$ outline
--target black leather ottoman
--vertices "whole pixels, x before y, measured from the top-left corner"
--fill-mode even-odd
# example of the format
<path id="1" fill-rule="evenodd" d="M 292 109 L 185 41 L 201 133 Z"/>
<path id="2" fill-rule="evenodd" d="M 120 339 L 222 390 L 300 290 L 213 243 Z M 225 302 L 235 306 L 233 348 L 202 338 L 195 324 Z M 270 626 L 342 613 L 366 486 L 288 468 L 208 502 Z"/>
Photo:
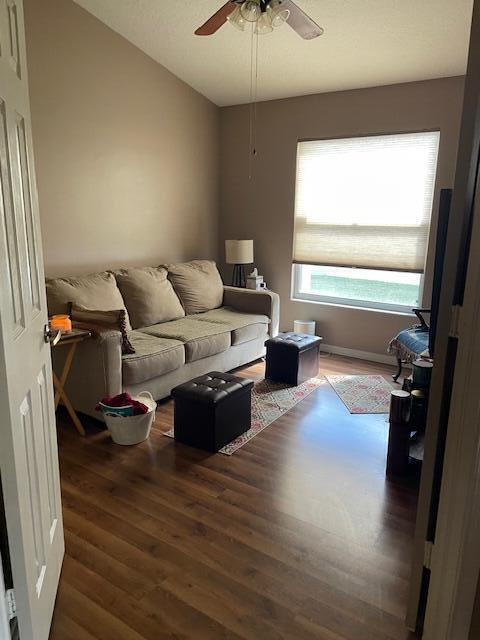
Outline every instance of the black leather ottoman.
<path id="1" fill-rule="evenodd" d="M 224 446 L 246 431 L 251 428 L 251 392 L 253 385 L 253 381 L 226 373 L 212 372 L 173 388 L 171 395 L 174 399 L 174 433 L 175 441 L 212 452 L 216 452 Z"/>
<path id="2" fill-rule="evenodd" d="M 265 378 L 294 385 L 298 385 L 313 377 L 317 376 L 319 368 L 319 355 L 322 338 L 310 335 L 291 332 L 285 332 L 267 340 L 265 344 L 267 349 L 266 358 L 266 371 Z"/>

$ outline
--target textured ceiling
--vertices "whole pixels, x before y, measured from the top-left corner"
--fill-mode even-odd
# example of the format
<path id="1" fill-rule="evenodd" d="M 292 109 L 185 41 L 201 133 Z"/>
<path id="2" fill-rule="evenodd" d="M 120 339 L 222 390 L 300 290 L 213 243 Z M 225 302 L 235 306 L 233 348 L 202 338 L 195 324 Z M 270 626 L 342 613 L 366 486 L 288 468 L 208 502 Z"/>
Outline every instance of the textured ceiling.
<path id="1" fill-rule="evenodd" d="M 473 0 L 296 0 L 297 4 L 325 28 L 325 34 L 316 40 L 303 41 L 287 24 L 259 38 L 259 100 L 264 100 L 465 74 Z M 248 102 L 250 93 L 250 35 L 226 24 L 212 37 L 195 37 L 192 32 L 223 4 L 222 0 L 82 0 L 75 1 L 212 101 L 221 106 Z"/>

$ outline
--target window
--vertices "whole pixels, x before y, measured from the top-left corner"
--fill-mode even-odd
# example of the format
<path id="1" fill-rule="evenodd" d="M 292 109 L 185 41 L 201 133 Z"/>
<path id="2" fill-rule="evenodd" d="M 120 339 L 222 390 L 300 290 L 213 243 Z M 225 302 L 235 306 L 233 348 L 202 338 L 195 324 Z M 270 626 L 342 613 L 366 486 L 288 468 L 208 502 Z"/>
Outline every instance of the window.
<path id="1" fill-rule="evenodd" d="M 395 310 L 408 310 L 420 303 L 436 173 L 440 132 L 415 133 L 303 142 L 298 143 L 295 214 L 294 249 L 294 297 L 320 301 Z"/>
<path id="2" fill-rule="evenodd" d="M 311 300 L 318 300 L 338 304 L 371 307 L 388 310 L 408 310 L 420 305 L 423 282 L 422 274 L 413 273 L 334 267 L 326 267 L 307 265 L 295 265 L 295 297 Z"/>

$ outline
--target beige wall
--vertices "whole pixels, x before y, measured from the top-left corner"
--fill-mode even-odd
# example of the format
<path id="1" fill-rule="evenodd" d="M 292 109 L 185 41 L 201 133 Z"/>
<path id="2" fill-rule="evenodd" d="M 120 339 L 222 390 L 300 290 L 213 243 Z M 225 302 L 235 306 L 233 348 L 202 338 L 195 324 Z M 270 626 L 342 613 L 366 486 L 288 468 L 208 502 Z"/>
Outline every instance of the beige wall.
<path id="1" fill-rule="evenodd" d="M 464 79 L 453 78 L 259 103 L 257 110 L 258 152 L 254 165 L 253 180 L 249 181 L 248 134 L 249 106 L 230 107 L 221 110 L 70 0 L 24 0 L 25 10 L 34 142 L 46 271 L 48 275 L 82 273 L 107 267 L 148 264 L 202 257 L 223 257 L 223 242 L 225 238 L 254 237 L 256 264 L 282 299 L 282 328 L 291 328 L 294 318 L 315 319 L 327 344 L 381 354 L 392 334 L 412 321 L 409 316 L 290 301 L 296 140 L 441 128 L 441 142 L 437 187 L 452 186 Z M 429 252 L 426 293 L 428 301 L 433 255 Z M 219 217 L 218 151 L 220 147 L 220 232 L 217 236 Z"/>
<path id="2" fill-rule="evenodd" d="M 24 0 L 34 144 L 46 270 L 49 275 L 82 273 L 106 267 L 155 264 L 192 258 L 216 257 L 218 218 L 218 108 L 70 0 Z"/>
<path id="3" fill-rule="evenodd" d="M 297 140 L 434 129 L 440 129 L 441 137 L 434 213 L 438 205 L 438 188 L 453 186 L 453 181 L 463 94 L 463 77 L 445 79 L 318 95 L 260 103 L 257 109 L 257 156 L 254 162 L 253 179 L 249 181 L 248 138 L 249 106 L 228 107 L 221 110 L 221 138 L 220 255 L 223 256 L 222 242 L 228 238 L 255 238 L 255 262 L 270 287 L 281 294 L 281 327 L 292 328 L 294 319 L 313 319 L 318 321 L 317 330 L 327 344 L 384 355 L 387 343 L 396 332 L 412 323 L 412 316 L 290 301 L 296 150 Z M 426 279 L 426 302 L 429 298 L 433 256 L 430 251 Z M 435 233 L 437 219 L 434 215 L 431 236 Z"/>

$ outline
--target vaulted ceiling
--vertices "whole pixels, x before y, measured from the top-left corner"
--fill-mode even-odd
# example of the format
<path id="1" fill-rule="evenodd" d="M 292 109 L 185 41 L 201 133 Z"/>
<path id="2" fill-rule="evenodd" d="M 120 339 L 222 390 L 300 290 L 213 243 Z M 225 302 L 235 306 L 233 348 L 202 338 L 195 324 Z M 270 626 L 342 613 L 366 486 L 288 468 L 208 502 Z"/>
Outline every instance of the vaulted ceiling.
<path id="1" fill-rule="evenodd" d="M 287 24 L 270 33 L 259 37 L 259 100 L 264 100 L 465 74 L 473 0 L 296 0 L 297 4 L 326 29 L 322 37 L 309 41 L 302 40 Z M 214 36 L 200 37 L 193 34 L 194 30 L 222 5 L 225 0 L 74 0 L 80 5 L 215 103 L 222 106 L 248 102 L 250 98 L 250 33 L 239 31 L 227 23 Z"/>

